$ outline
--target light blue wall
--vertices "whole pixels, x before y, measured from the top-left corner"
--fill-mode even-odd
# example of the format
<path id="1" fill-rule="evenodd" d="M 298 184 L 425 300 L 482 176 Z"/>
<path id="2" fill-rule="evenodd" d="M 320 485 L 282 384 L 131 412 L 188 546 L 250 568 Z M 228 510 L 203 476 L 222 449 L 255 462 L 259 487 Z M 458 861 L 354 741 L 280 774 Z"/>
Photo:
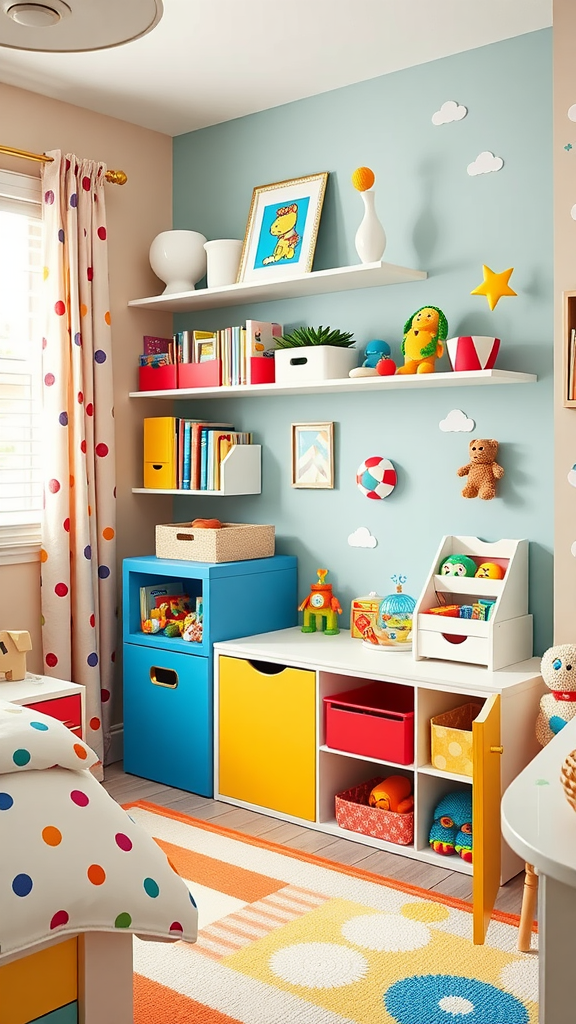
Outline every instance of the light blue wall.
<path id="1" fill-rule="evenodd" d="M 552 35 L 546 30 L 468 52 L 184 135 L 174 139 L 174 227 L 200 230 L 209 238 L 243 236 L 253 186 L 326 170 L 330 172 L 314 269 L 359 263 L 353 239 L 362 214 L 362 201 L 349 182 L 354 167 L 368 164 L 376 173 L 376 206 L 388 238 L 385 260 L 429 271 L 427 281 L 175 317 L 175 329 L 221 327 L 253 318 L 276 320 L 288 327 L 325 324 L 354 332 L 360 348 L 374 336 L 390 340 L 397 362 L 404 321 L 426 302 L 442 307 L 449 319 L 449 336 L 467 334 L 494 335 L 503 339 L 498 367 L 538 374 L 538 383 L 532 385 L 208 401 L 177 404 L 177 414 L 231 420 L 238 429 L 251 429 L 263 447 L 263 492 L 258 497 L 175 499 L 175 521 L 208 514 L 227 520 L 276 524 L 278 551 L 299 556 L 299 593 L 304 597 L 320 566 L 326 567 L 348 618 L 349 599 L 373 589 L 388 594 L 394 572 L 408 575 L 407 591 L 417 596 L 443 534 L 476 535 L 486 540 L 527 537 L 531 543 L 531 609 L 535 616 L 535 654 L 552 643 L 552 565 L 553 507 L 552 468 Z M 290 422 L 334 420 L 337 482 L 334 490 L 292 490 L 290 480 Z M 470 436 L 494 437 L 500 441 L 499 459 L 506 472 L 495 501 L 463 500 L 456 469 L 466 462 Z M 368 501 L 355 486 L 356 467 L 373 453 L 391 458 L 398 470 L 399 484 L 388 500 Z M 485 298 L 469 296 L 481 281 L 483 262 L 497 272 L 515 266 L 511 282 L 519 297 L 503 298 L 491 313 Z M 452 408 L 461 408 L 477 422 L 475 434 L 440 432 L 438 424 Z M 501 172 L 470 177 L 465 168 L 482 150 L 491 150 L 505 161 Z M 468 106 L 467 118 L 435 128 L 430 117 L 449 98 Z M 375 550 L 350 548 L 346 537 L 360 525 L 368 526 L 379 542 Z"/>

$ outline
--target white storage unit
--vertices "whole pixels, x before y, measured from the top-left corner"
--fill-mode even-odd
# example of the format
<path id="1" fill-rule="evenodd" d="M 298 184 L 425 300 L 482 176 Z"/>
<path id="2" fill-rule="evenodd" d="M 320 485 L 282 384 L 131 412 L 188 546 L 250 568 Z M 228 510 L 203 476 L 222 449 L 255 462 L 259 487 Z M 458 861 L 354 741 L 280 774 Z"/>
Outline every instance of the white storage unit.
<path id="1" fill-rule="evenodd" d="M 443 538 L 414 612 L 413 629 L 413 655 L 416 660 L 431 658 L 484 666 L 493 672 L 532 657 L 532 616 L 528 614 L 528 540 L 502 540 L 492 543 L 482 542 L 478 538 L 448 535 Z M 493 561 L 505 567 L 504 579 L 484 579 L 438 574 L 444 558 L 454 554 L 466 555 L 478 563 Z M 472 604 L 479 599 L 490 599 L 495 601 L 489 620 L 447 617 L 428 613 L 428 609 L 444 604 Z"/>

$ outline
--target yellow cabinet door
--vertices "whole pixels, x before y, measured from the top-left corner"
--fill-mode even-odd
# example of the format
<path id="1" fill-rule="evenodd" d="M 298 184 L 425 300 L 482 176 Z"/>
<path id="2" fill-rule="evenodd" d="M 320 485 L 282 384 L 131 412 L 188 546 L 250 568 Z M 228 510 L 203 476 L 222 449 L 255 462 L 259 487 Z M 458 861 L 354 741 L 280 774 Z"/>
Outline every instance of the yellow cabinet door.
<path id="1" fill-rule="evenodd" d="M 219 792 L 223 795 L 308 820 L 315 820 L 316 707 L 314 671 L 219 656 Z"/>
<path id="2" fill-rule="evenodd" d="M 500 757 L 502 750 L 500 743 L 500 695 L 494 695 L 487 699 L 480 713 L 472 724 L 473 740 L 473 940 L 475 944 L 483 944 L 500 883 L 501 867 L 501 836 L 500 813 L 501 791 Z"/>

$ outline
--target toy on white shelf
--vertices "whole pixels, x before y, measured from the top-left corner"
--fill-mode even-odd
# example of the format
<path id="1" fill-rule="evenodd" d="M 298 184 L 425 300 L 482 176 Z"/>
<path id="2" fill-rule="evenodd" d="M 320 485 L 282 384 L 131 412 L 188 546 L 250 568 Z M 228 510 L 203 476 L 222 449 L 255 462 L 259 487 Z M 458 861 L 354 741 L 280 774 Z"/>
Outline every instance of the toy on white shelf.
<path id="1" fill-rule="evenodd" d="M 540 701 L 540 709 L 536 724 L 536 738 L 543 747 L 570 721 L 576 716 L 576 644 L 563 644 L 551 647 L 544 654 L 541 660 L 541 675 L 550 692 L 544 694 Z"/>
<path id="2" fill-rule="evenodd" d="M 398 576 L 394 575 L 390 578 L 396 585 L 395 592 L 383 598 L 380 602 L 376 619 L 374 626 L 370 625 L 363 632 L 363 642 L 367 647 L 385 650 L 399 650 L 410 651 L 412 644 L 412 634 L 413 614 L 416 603 L 415 599 L 407 594 L 403 593 L 403 586 L 406 581 L 407 577 L 402 575 Z"/>
<path id="3" fill-rule="evenodd" d="M 303 623 L 301 628 L 302 632 L 309 633 L 315 632 L 319 629 L 326 635 L 335 635 L 339 634 L 338 620 L 337 616 L 343 612 L 338 600 L 333 594 L 332 585 L 325 582 L 328 571 L 327 569 L 317 569 L 318 582 L 311 585 L 309 594 L 298 607 L 298 611 L 303 611 Z"/>
<path id="4" fill-rule="evenodd" d="M 0 673 L 6 681 L 24 680 L 26 674 L 26 652 L 32 649 L 31 639 L 28 631 L 5 630 L 0 632 Z"/>
<path id="5" fill-rule="evenodd" d="M 383 359 L 389 359 L 391 352 L 391 347 L 386 341 L 379 339 L 372 339 L 366 346 L 364 354 L 364 359 L 361 365 L 350 370 L 349 377 L 377 376 L 379 372 L 376 367 Z"/>

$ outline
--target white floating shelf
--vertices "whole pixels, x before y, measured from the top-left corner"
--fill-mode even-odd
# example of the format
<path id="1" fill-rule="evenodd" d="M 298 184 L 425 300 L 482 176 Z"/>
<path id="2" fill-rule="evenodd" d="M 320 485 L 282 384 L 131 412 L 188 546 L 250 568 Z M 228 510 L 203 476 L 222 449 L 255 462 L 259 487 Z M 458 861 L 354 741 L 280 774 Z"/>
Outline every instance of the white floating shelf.
<path id="1" fill-rule="evenodd" d="M 204 398 L 253 397 L 262 396 L 357 392 L 431 388 L 534 383 L 537 379 L 537 375 L 505 370 L 494 369 L 462 372 L 443 372 L 424 374 L 348 378 L 313 381 L 290 385 L 282 384 L 243 385 L 152 391 L 142 391 L 130 392 L 130 397 L 177 399 Z"/>
<path id="2" fill-rule="evenodd" d="M 253 444 L 239 444 L 232 447 L 223 461 L 220 468 L 222 487 L 218 490 L 201 490 L 150 488 L 132 488 L 132 493 L 153 494 L 167 494 L 187 496 L 218 496 L 252 494 L 261 494 L 261 446 Z"/>
<path id="3" fill-rule="evenodd" d="M 171 312 L 189 312 L 258 302 L 273 301 L 310 295 L 412 282 L 425 279 L 428 273 L 378 261 L 374 263 L 328 269 L 283 279 L 264 281 L 254 281 L 215 288 L 208 288 L 132 300 L 127 304 L 132 307 Z"/>

